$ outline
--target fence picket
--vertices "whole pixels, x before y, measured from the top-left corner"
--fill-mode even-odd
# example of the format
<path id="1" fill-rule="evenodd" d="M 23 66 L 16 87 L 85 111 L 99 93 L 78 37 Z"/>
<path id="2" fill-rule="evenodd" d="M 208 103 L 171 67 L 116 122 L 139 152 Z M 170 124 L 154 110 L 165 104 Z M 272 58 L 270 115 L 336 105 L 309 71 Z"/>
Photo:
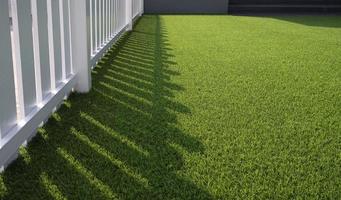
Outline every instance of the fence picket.
<path id="1" fill-rule="evenodd" d="M 51 0 L 52 10 L 52 15 L 53 41 L 54 51 L 55 73 L 55 83 L 57 87 L 61 84 L 63 77 L 62 57 L 61 36 L 61 29 L 60 24 L 61 26 L 60 17 L 60 8 L 61 10 L 59 3 L 60 0 Z"/>
<path id="2" fill-rule="evenodd" d="M 41 86 L 36 87 L 40 88 L 42 96 L 41 95 L 41 100 L 38 98 L 38 102 L 45 99 L 50 92 L 51 88 L 50 68 L 49 47 L 48 41 L 47 14 L 47 4 L 46 0 L 32 0 L 32 5 L 35 4 L 35 8 L 32 7 L 32 13 L 33 19 L 37 21 L 33 23 L 34 27 L 33 28 L 35 33 L 34 36 L 34 42 L 37 46 L 35 53 L 34 51 L 35 57 L 35 61 L 36 69 L 39 65 L 40 69 L 40 81 Z M 36 77 L 39 76 L 39 74 L 36 74 Z"/>
<path id="3" fill-rule="evenodd" d="M 9 6 L 7 1 L 0 1 L 0 47 L 0 92 L 1 96 L 0 105 L 0 137 L 1 139 L 6 136 L 6 134 L 16 123 L 16 104 L 15 93 L 14 76 L 12 58 L 10 28 L 9 12 L 8 8 Z"/>
<path id="4" fill-rule="evenodd" d="M 64 40 L 62 40 L 62 43 L 64 43 L 64 50 L 65 68 L 65 79 L 69 77 L 71 73 L 71 58 L 70 39 L 70 35 L 69 20 L 69 11 L 68 13 L 69 7 L 69 1 L 71 0 L 62 0 L 64 1 L 63 4 L 63 24 L 62 24 L 64 28 Z"/>
<path id="5" fill-rule="evenodd" d="M 17 102 L 19 106 L 19 120 L 24 120 L 27 114 L 29 114 L 35 108 L 36 104 L 36 90 L 35 71 L 33 49 L 32 21 L 31 14 L 31 1 L 13 0 L 12 3 L 13 36 L 13 46 L 15 54 L 14 57 L 16 79 L 17 95 L 18 99 Z"/>

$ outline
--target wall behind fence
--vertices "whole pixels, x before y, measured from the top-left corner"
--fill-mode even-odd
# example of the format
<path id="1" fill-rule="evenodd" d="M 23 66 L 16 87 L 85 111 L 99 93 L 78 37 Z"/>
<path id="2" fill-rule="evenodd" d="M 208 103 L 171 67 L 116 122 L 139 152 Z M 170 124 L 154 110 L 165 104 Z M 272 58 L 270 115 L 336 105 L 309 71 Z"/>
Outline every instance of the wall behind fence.
<path id="1" fill-rule="evenodd" d="M 152 14 L 166 13 L 175 14 L 179 14 L 183 13 L 190 14 L 223 14 L 227 13 L 228 5 L 228 0 L 145 0 L 145 13 Z"/>
<path id="2" fill-rule="evenodd" d="M 45 123 L 50 116 L 73 90 L 80 92 L 88 92 L 91 87 L 91 75 L 90 70 L 125 31 L 131 30 L 133 19 L 143 14 L 143 0 L 0 0 L 0 138 L 0 171 L 4 169 L 11 161 L 17 157 L 19 147 L 26 144 L 35 134 L 39 126 Z"/>

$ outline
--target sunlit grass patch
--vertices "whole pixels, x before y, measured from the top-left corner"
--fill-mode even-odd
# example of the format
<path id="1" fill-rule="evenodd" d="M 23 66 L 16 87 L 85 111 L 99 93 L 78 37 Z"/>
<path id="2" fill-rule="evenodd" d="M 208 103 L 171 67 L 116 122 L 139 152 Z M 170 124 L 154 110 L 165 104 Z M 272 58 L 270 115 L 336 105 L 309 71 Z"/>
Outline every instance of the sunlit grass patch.
<path id="1" fill-rule="evenodd" d="M 38 134 L 27 147 L 20 149 L 20 156 L 0 177 L 0 199 L 7 199 L 149 199 L 341 199 L 341 60 L 341 18 L 337 16 L 289 16 L 283 17 L 199 16 L 181 16 L 145 16 L 138 22 L 133 31 L 122 37 L 99 63 L 92 73 L 92 90 L 86 94 L 73 94 L 48 121 L 43 127 L 38 129 Z"/>

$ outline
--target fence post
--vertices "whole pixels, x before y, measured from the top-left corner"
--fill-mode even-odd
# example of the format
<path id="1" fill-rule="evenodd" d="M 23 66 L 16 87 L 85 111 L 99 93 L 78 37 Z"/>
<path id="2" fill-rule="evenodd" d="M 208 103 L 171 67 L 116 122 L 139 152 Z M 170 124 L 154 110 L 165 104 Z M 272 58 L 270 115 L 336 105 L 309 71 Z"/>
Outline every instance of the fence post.
<path id="1" fill-rule="evenodd" d="M 132 0 L 126 0 L 126 13 L 127 27 L 127 31 L 131 31 L 133 27 L 132 16 L 132 9 L 133 7 Z"/>
<path id="2" fill-rule="evenodd" d="M 91 88 L 91 69 L 89 66 L 89 62 L 91 54 L 90 45 L 90 10 L 89 5 L 86 0 L 70 0 L 70 9 L 71 31 L 71 39 L 72 57 L 72 61 L 73 71 L 77 78 L 77 82 L 75 88 L 76 92 L 84 93 L 89 92 Z"/>

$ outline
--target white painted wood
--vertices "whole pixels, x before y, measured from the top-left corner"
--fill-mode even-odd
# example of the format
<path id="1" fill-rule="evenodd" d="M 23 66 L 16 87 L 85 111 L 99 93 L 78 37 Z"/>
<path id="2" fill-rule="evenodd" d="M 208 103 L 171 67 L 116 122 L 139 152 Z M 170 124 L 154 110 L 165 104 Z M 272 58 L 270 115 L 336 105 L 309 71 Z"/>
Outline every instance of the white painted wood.
<path id="1" fill-rule="evenodd" d="M 37 103 L 36 100 L 36 92 L 35 69 L 34 65 L 33 44 L 32 26 L 31 7 L 31 1 L 13 0 L 12 2 L 13 36 L 13 46 L 15 54 L 15 67 L 16 77 L 17 97 L 18 97 L 17 101 L 20 110 L 18 118 L 20 122 L 25 119 L 25 116 L 33 110 Z"/>
<path id="2" fill-rule="evenodd" d="M 24 119 L 25 117 L 24 97 L 23 90 L 22 74 L 20 49 L 19 30 L 18 20 L 17 9 L 17 2 L 14 0 L 12 0 L 10 6 L 12 21 L 12 30 L 11 34 L 12 50 L 13 66 L 15 85 L 15 89 L 17 108 L 17 120 L 20 121 Z"/>
<path id="3" fill-rule="evenodd" d="M 132 0 L 132 15 L 134 15 L 135 11 L 135 3 L 134 2 L 136 1 Z"/>
<path id="4" fill-rule="evenodd" d="M 103 48 L 105 41 L 106 43 L 105 28 L 105 0 L 102 0 L 102 5 L 101 3 L 102 7 L 101 6 L 102 14 L 102 46 Z"/>
<path id="5" fill-rule="evenodd" d="M 98 0 L 94 0 L 95 4 L 94 5 L 94 39 L 95 37 L 94 42 L 95 40 L 94 50 L 93 54 L 96 54 L 98 47 L 98 36 L 99 38 L 98 33 L 99 29 L 98 28 L 99 24 L 98 26 Z"/>
<path id="6" fill-rule="evenodd" d="M 71 0 L 63 0 L 63 18 L 64 36 L 64 49 L 65 57 L 64 55 L 65 63 L 65 78 L 64 80 L 70 76 L 72 72 L 71 67 L 71 56 L 70 41 L 71 43 L 70 36 L 70 28 L 69 23 L 70 25 L 69 10 L 69 1 Z"/>
<path id="7" fill-rule="evenodd" d="M 120 22 L 119 27 L 119 31 L 125 24 L 125 20 L 126 22 L 125 18 L 125 14 L 124 14 L 126 10 L 125 7 L 125 1 L 119 0 L 120 5 L 119 8 L 119 16 L 120 14 L 119 19 L 119 24 Z"/>
<path id="8" fill-rule="evenodd" d="M 117 2 L 117 27 L 116 32 L 119 32 L 119 27 L 121 26 L 120 22 L 122 10 L 121 9 L 121 0 L 116 0 Z"/>
<path id="9" fill-rule="evenodd" d="M 91 87 L 91 81 L 90 66 L 94 66 L 98 61 L 119 38 L 127 30 L 131 28 L 135 14 L 141 15 L 143 11 L 143 0 L 92 0 L 11 0 L 11 14 L 13 18 L 13 33 L 11 37 L 10 32 L 8 1 L 2 0 L 0 5 L 0 94 L 7 94 L 1 96 L 0 107 L 0 171 L 17 157 L 19 147 L 27 142 L 34 136 L 37 129 L 73 89 L 79 92 L 88 92 Z M 15 106 L 18 105 L 18 112 Z"/>
<path id="10" fill-rule="evenodd" d="M 72 45 L 72 52 L 74 71 L 76 75 L 77 81 L 76 85 L 75 90 L 80 93 L 89 92 L 91 87 L 91 75 L 89 63 L 91 53 L 90 46 L 90 34 L 87 33 L 90 29 L 89 17 L 90 19 L 89 12 L 90 7 L 87 3 L 87 0 L 80 0 L 76 1 L 71 1 L 71 25 L 72 39 L 71 37 Z"/>
<path id="11" fill-rule="evenodd" d="M 107 37 L 106 41 L 107 43 L 110 39 L 109 30 L 109 8 L 108 10 L 109 6 L 109 0 L 105 0 L 106 2 L 106 8 L 105 6 L 106 13 L 106 17 L 105 15 L 106 19 L 106 39 Z"/>
<path id="12" fill-rule="evenodd" d="M 66 81 L 66 63 L 65 46 L 65 38 L 64 25 L 65 27 L 64 20 L 64 5 L 63 1 L 65 0 L 59 0 L 59 10 L 60 32 L 60 41 L 61 49 L 60 47 L 61 55 L 61 80 L 63 83 L 65 79 Z"/>
<path id="13" fill-rule="evenodd" d="M 18 125 L 11 129 L 5 137 L 0 140 L 0 168 L 4 168 L 10 162 L 17 152 L 19 148 L 26 140 L 34 135 L 37 129 L 43 121 L 46 121 L 49 116 L 54 108 L 61 103 L 64 99 L 65 95 L 69 94 L 76 82 L 75 76 L 71 76 L 66 82 L 68 82 L 56 88 L 56 94 L 50 94 L 42 103 L 41 109 L 35 108 L 31 113 L 27 115 L 26 119 L 23 124 Z"/>
<path id="14" fill-rule="evenodd" d="M 47 10 L 48 28 L 48 41 L 49 51 L 50 69 L 50 75 L 51 87 L 51 91 L 54 92 L 56 88 L 56 77 L 55 73 L 56 69 L 55 64 L 56 66 L 55 57 L 54 36 L 53 24 L 52 7 L 52 1 L 54 0 L 47 0 Z"/>
<path id="15" fill-rule="evenodd" d="M 132 5 L 132 0 L 126 0 L 126 24 L 128 25 L 127 30 L 127 31 L 131 31 L 132 29 L 133 22 L 132 21 L 133 18 L 132 13 L 132 9 L 133 3 Z"/>
<path id="16" fill-rule="evenodd" d="M 121 28 L 123 24 L 122 22 L 126 23 L 125 22 L 124 17 L 124 13 L 126 9 L 125 8 L 125 1 L 119 0 L 118 0 L 119 2 L 119 16 L 120 14 L 119 19 L 119 28 Z"/>
<path id="17" fill-rule="evenodd" d="M 69 38 L 70 42 L 69 43 L 70 59 L 70 75 L 68 76 L 72 76 L 74 74 L 73 65 L 73 61 L 72 63 L 73 58 L 72 49 L 72 38 L 71 23 L 71 8 L 70 1 L 72 0 L 68 0 L 68 13 L 69 19 L 68 21 L 69 25 L 68 23 L 69 31 Z"/>
<path id="18" fill-rule="evenodd" d="M 61 44 L 61 40 L 62 40 L 61 36 L 61 32 L 60 11 L 59 12 L 60 8 L 59 1 L 61 0 L 51 0 L 52 4 L 52 19 L 53 35 L 54 51 L 55 71 L 55 76 L 56 86 L 57 86 L 62 83 L 63 77 L 62 57 Z"/>
<path id="19" fill-rule="evenodd" d="M 39 28 L 38 19 L 37 4 L 37 0 L 31 0 L 31 6 L 32 12 L 31 10 L 32 16 L 32 21 L 33 41 L 34 59 L 35 69 L 36 89 L 36 100 L 37 104 L 40 104 L 42 102 L 43 98 L 43 93 L 41 75 L 41 61 L 40 54 L 39 35 Z"/>
<path id="20" fill-rule="evenodd" d="M 107 28 L 107 21 L 108 23 L 107 16 L 107 0 L 104 0 L 104 5 L 103 9 L 104 17 L 104 35 L 105 41 L 104 39 L 104 44 L 108 41 Z"/>
<path id="21" fill-rule="evenodd" d="M 120 32 L 119 31 L 120 25 L 121 27 L 120 21 L 121 23 L 121 14 L 122 12 L 120 4 L 121 6 L 121 0 L 116 0 L 117 2 L 117 10 L 116 8 L 117 12 L 117 17 L 116 24 L 117 22 L 116 27 L 116 33 Z"/>
<path id="22" fill-rule="evenodd" d="M 89 3 L 90 9 L 90 15 L 89 13 L 90 19 L 90 30 L 89 35 L 90 33 L 90 51 L 91 49 L 90 56 L 94 55 L 93 54 L 93 34 L 94 36 L 93 29 L 93 25 L 94 27 L 93 22 L 93 0 L 88 0 L 91 2 Z"/>
<path id="23" fill-rule="evenodd" d="M 90 25 L 91 29 L 90 33 L 91 41 L 91 56 L 96 53 L 96 18 L 95 14 L 96 8 L 95 3 L 96 5 L 96 0 L 90 0 Z"/>
<path id="24" fill-rule="evenodd" d="M 101 0 L 96 0 L 96 19 L 97 27 L 96 25 L 97 29 L 96 33 L 97 37 L 96 35 L 97 42 L 96 45 L 97 47 L 96 52 L 100 49 L 101 45 L 101 17 L 100 10 L 101 4 Z"/>
<path id="25" fill-rule="evenodd" d="M 107 42 L 111 39 L 110 34 L 110 15 L 109 13 L 110 9 L 109 11 L 110 6 L 110 2 L 109 1 L 111 0 L 106 0 L 106 12 L 107 24 L 106 22 L 107 26 L 106 24 L 107 32 L 106 30 L 107 36 Z"/>
<path id="26" fill-rule="evenodd" d="M 12 52 L 10 30 L 9 10 L 8 1 L 0 1 L 0 47 L 0 92 L 1 96 L 0 107 L 0 140 L 6 136 L 9 130 L 15 126 L 16 122 L 16 101 L 15 92 L 14 77 L 12 57 Z"/>
<path id="27" fill-rule="evenodd" d="M 111 20 L 110 16 L 111 12 L 110 8 L 111 4 L 110 5 L 111 0 L 107 0 L 108 4 L 107 5 L 107 16 L 108 20 L 107 27 L 108 41 L 111 39 L 111 25 L 110 27 Z"/>
<path id="28" fill-rule="evenodd" d="M 115 21 L 115 0 L 112 0 L 111 3 L 111 27 L 112 37 L 116 36 L 115 35 L 115 25 L 114 27 Z"/>
<path id="29" fill-rule="evenodd" d="M 119 32 L 119 29 L 122 25 L 122 14 L 124 10 L 123 11 L 122 4 L 122 0 L 117 0 L 118 2 L 118 10 L 117 8 L 118 14 L 117 12 L 118 16 L 118 22 L 117 20 L 118 24 L 117 32 Z"/>
<path id="30" fill-rule="evenodd" d="M 110 0 L 109 3 L 109 20 L 110 20 L 109 25 L 110 29 L 109 27 L 110 33 L 110 38 L 114 37 L 113 36 L 113 0 Z"/>
<path id="31" fill-rule="evenodd" d="M 101 44 L 101 48 L 104 44 L 105 40 L 105 9 L 104 11 L 105 5 L 105 0 L 101 0 L 101 32 L 102 36 L 101 34 L 102 39 Z"/>
<path id="32" fill-rule="evenodd" d="M 90 66 L 94 66 L 98 61 L 109 49 L 110 48 L 116 43 L 125 32 L 126 27 L 123 27 L 120 32 L 117 33 L 114 38 L 110 41 L 97 52 L 96 55 L 94 55 L 91 59 L 89 64 Z"/>
<path id="33" fill-rule="evenodd" d="M 37 6 L 36 12 L 32 12 L 33 18 L 35 22 L 35 20 L 37 21 L 35 26 L 37 26 L 37 34 L 38 38 L 33 37 L 35 41 L 34 44 L 39 44 L 38 47 L 37 52 L 35 52 L 35 56 L 38 53 L 39 53 L 40 71 L 41 75 L 40 75 L 42 95 L 42 99 L 46 98 L 46 97 L 50 92 L 51 88 L 50 67 L 49 49 L 48 32 L 47 1 L 45 0 L 32 0 L 32 4 L 36 2 L 36 8 Z M 35 66 L 39 65 L 37 62 Z M 36 61 L 39 58 L 35 58 Z M 38 98 L 37 100 L 39 102 L 40 102 Z M 36 19 L 35 18 L 34 14 L 35 16 L 36 14 Z M 33 31 L 35 30 L 33 27 Z M 38 84 L 38 79 L 37 82 Z"/>
<path id="34" fill-rule="evenodd" d="M 103 42 L 103 31 L 102 29 L 103 25 L 102 21 L 103 21 L 102 13 L 103 9 L 102 8 L 103 0 L 98 0 L 98 22 L 99 26 L 98 29 L 99 39 L 98 48 L 99 50 L 102 46 Z"/>
<path id="35" fill-rule="evenodd" d="M 117 16 L 118 16 L 117 9 L 117 0 L 114 0 L 114 31 L 116 36 L 117 30 L 117 25 L 118 21 Z"/>

